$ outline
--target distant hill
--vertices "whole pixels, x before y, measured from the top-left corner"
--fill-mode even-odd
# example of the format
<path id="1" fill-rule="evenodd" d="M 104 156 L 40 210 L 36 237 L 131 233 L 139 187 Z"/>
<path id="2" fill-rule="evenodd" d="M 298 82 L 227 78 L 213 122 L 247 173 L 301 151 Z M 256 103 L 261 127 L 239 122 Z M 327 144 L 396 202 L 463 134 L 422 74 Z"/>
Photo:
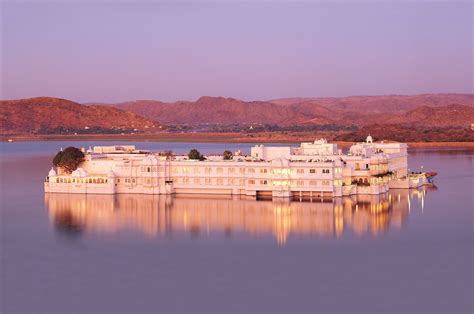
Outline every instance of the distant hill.
<path id="1" fill-rule="evenodd" d="M 441 93 L 439 94 L 400 95 L 364 96 L 334 97 L 304 98 L 290 98 L 271 100 L 270 102 L 281 105 L 290 105 L 313 104 L 337 110 L 354 111 L 360 111 L 372 113 L 399 112 L 403 112 L 417 108 L 421 106 L 437 107 L 452 104 L 459 104 L 474 107 L 474 94 L 465 94 Z"/>
<path id="2" fill-rule="evenodd" d="M 363 141 L 369 133 L 376 141 L 385 140 L 404 142 L 474 142 L 474 132 L 468 127 L 439 127 L 413 126 L 397 124 L 383 125 L 376 124 L 365 126 L 353 132 L 341 133 L 333 138 L 335 140 L 341 141 L 358 142 Z"/>
<path id="3" fill-rule="evenodd" d="M 310 124 L 321 125 L 362 126 L 376 123 L 381 124 L 416 123 L 422 120 L 428 125 L 454 126 L 467 125 L 474 122 L 472 111 L 474 107 L 474 94 L 426 94 L 410 96 L 391 95 L 387 96 L 358 96 L 335 98 L 290 98 L 265 101 L 253 101 L 249 102 L 232 98 L 203 96 L 196 101 L 180 101 L 172 103 L 150 100 L 140 100 L 109 105 L 131 112 L 168 124 L 184 124 L 191 125 L 214 124 L 246 124 L 259 123 L 281 125 L 301 125 Z"/>
<path id="4" fill-rule="evenodd" d="M 386 115 L 382 120 L 384 124 L 391 124 L 414 125 L 429 127 L 467 126 L 474 122 L 474 107 L 463 105 L 451 104 L 446 106 L 434 107 L 422 106 L 412 110 L 398 114 Z"/>
<path id="5" fill-rule="evenodd" d="M 80 133 L 109 133 L 132 132 L 142 132 L 155 130 L 160 127 L 159 123 L 153 120 L 142 117 L 134 113 L 124 111 L 113 107 L 95 106 L 86 106 L 68 100 L 50 97 L 40 97 L 27 99 L 0 101 L 0 134 L 32 134 L 71 133 L 75 132 Z"/>

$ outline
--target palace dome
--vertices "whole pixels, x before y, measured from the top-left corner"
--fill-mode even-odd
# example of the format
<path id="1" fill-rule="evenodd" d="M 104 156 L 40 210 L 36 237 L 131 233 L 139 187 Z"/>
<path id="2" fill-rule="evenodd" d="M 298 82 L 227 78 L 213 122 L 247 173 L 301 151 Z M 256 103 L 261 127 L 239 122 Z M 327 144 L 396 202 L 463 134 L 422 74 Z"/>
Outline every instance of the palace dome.
<path id="1" fill-rule="evenodd" d="M 51 168 L 51 169 L 48 174 L 49 177 L 56 176 L 57 174 L 55 170 L 53 169 L 55 168 Z"/>

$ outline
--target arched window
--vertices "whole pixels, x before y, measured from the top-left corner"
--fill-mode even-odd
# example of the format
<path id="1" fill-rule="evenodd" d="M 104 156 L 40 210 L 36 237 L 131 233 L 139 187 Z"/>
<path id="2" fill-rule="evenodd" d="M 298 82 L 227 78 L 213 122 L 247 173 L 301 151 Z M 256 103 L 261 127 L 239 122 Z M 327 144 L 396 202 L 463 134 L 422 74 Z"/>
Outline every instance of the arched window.
<path id="1" fill-rule="evenodd" d="M 92 179 L 90 178 L 89 177 L 88 183 L 92 183 Z"/>
<path id="2" fill-rule="evenodd" d="M 151 168 L 149 167 L 147 167 L 147 172 L 151 172 Z"/>

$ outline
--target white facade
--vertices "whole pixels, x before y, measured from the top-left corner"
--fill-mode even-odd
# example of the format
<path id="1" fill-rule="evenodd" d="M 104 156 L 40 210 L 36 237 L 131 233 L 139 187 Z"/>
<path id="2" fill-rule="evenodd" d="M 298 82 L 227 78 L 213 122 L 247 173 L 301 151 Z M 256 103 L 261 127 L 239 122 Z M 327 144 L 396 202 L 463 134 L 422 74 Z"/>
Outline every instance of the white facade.
<path id="1" fill-rule="evenodd" d="M 45 192 L 97 194 L 135 193 L 142 194 L 188 194 L 192 193 L 211 194 L 245 195 L 260 198 L 283 197 L 304 200 L 314 200 L 358 194 L 379 194 L 387 192 L 393 181 L 394 186 L 408 188 L 409 184 L 404 185 L 407 173 L 407 145 L 400 143 L 373 143 L 368 139 L 367 143 L 354 144 L 346 155 L 342 154 L 335 144 L 329 144 L 323 139 L 312 143 L 302 143 L 300 147 L 267 147 L 259 144 L 252 148 L 250 156 L 236 156 L 231 160 L 223 160 L 223 156 L 208 156 L 205 161 L 189 160 L 186 156 L 164 157 L 157 153 L 136 150 L 134 146 L 100 146 L 88 150 L 85 155 L 85 159 L 80 168 L 69 175 L 60 169 L 51 169 L 45 181 Z"/>

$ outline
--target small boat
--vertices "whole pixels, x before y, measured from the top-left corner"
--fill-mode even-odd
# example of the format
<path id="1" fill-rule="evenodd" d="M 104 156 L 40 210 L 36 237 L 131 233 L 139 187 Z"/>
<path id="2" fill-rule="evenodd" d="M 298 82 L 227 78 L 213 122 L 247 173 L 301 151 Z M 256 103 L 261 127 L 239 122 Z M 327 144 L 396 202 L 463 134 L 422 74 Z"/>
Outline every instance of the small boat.
<path id="1" fill-rule="evenodd" d="M 8 142 L 13 142 L 13 139 L 9 138 L 11 139 L 8 139 Z"/>
<path id="2" fill-rule="evenodd" d="M 435 172 L 413 172 L 408 175 L 410 188 L 416 188 L 414 189 L 420 188 L 420 187 L 425 185 L 432 186 L 434 183 L 434 177 L 438 174 Z"/>
<path id="3" fill-rule="evenodd" d="M 437 176 L 437 172 L 429 172 L 425 173 L 425 175 L 426 179 L 429 184 L 433 184 L 434 180 L 434 177 Z"/>

